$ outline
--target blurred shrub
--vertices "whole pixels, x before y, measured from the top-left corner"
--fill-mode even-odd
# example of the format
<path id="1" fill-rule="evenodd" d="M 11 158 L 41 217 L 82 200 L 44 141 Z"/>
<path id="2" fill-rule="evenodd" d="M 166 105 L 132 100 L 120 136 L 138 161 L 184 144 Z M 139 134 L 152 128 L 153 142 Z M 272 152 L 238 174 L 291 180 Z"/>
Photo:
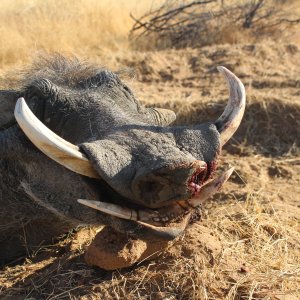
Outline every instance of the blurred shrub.
<path id="1" fill-rule="evenodd" d="M 234 43 L 243 41 L 254 42 L 267 37 L 276 38 L 287 36 L 295 26 L 300 25 L 300 6 L 298 1 L 278 0 L 246 0 L 242 1 L 226 0 L 221 1 L 213 0 L 192 1 L 184 0 L 166 0 L 160 7 L 145 14 L 139 18 L 132 17 L 135 23 L 131 30 L 130 37 L 136 47 L 140 49 L 149 49 L 154 48 L 158 49 L 170 48 L 198 47 L 213 44 L 226 43 Z"/>

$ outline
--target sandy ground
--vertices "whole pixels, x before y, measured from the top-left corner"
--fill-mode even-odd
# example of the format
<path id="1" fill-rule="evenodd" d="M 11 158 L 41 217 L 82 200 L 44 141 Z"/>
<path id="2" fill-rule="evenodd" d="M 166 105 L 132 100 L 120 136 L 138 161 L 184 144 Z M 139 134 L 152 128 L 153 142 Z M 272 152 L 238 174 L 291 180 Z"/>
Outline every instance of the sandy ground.
<path id="1" fill-rule="evenodd" d="M 102 57 L 96 60 L 113 68 L 133 68 L 135 76 L 124 76 L 126 81 L 144 104 L 173 109 L 177 114 L 177 124 L 186 124 L 215 119 L 223 109 L 227 99 L 227 87 L 215 67 L 222 64 L 237 74 L 245 84 L 248 100 L 243 123 L 231 142 L 224 148 L 219 166 L 220 171 L 234 165 L 236 170 L 223 190 L 202 208 L 202 220 L 190 225 L 186 233 L 168 250 L 158 252 L 156 258 L 136 263 L 128 269 L 109 271 L 86 265 L 83 254 L 97 232 L 97 228 L 79 228 L 62 237 L 56 244 L 42 248 L 30 257 L 4 268 L 0 274 L 0 299 L 200 299 L 300 299 L 300 155 L 299 151 L 300 137 L 300 64 L 300 48 L 293 44 L 278 44 L 270 42 L 260 45 L 246 44 L 213 46 L 200 49 L 172 50 L 168 51 L 125 54 Z M 135 253 L 134 240 L 129 254 Z"/>

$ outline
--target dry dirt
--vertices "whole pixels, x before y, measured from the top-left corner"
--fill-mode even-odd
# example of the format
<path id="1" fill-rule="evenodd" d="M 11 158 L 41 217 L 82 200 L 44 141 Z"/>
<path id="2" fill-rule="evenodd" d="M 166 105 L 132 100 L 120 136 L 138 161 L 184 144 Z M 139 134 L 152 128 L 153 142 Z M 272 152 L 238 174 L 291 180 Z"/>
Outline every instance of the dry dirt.
<path id="1" fill-rule="evenodd" d="M 84 252 L 96 233 L 96 228 L 79 228 L 60 238 L 57 243 L 42 248 L 30 257 L 6 267 L 0 273 L 0 299 L 189 299 L 300 299 L 300 293 L 300 135 L 300 48 L 295 44 L 278 44 L 272 41 L 261 44 L 244 44 L 211 46 L 198 49 L 173 50 L 157 52 L 136 52 L 97 58 L 113 68 L 131 67 L 135 72 L 136 78 L 124 77 L 144 104 L 173 109 L 177 114 L 177 124 L 186 124 L 215 119 L 222 111 L 227 100 L 226 85 L 215 67 L 222 64 L 232 70 L 245 84 L 248 102 L 242 125 L 234 137 L 224 149 L 219 168 L 223 170 L 229 166 L 235 166 L 236 170 L 222 191 L 202 207 L 202 220 L 191 225 L 183 236 L 168 250 L 156 253 L 156 257 L 136 264 L 127 269 L 108 271 L 87 265 L 84 261 Z M 141 251 L 143 246 L 136 247 L 133 240 L 130 249 L 123 255 L 128 257 Z"/>

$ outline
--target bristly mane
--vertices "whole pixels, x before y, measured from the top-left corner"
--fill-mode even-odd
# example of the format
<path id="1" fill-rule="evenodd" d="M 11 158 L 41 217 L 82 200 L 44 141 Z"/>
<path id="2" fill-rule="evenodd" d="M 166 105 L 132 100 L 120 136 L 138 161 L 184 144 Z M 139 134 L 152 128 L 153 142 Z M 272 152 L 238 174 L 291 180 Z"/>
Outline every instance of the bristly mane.
<path id="1" fill-rule="evenodd" d="M 27 74 L 25 84 L 26 85 L 35 80 L 42 78 L 46 78 L 58 85 L 67 86 L 71 88 L 75 88 L 81 85 L 86 79 L 94 76 L 98 73 L 104 70 L 104 68 L 99 66 L 90 64 L 86 61 L 80 60 L 74 56 L 72 57 L 65 57 L 59 54 L 55 54 L 51 56 L 41 56 L 36 59 L 32 65 L 29 70 L 26 71 Z"/>
<path id="2" fill-rule="evenodd" d="M 105 81 L 109 80 L 115 80 L 119 77 L 134 77 L 134 72 L 130 69 L 119 70 L 113 73 L 109 72 L 105 75 L 107 69 L 103 66 L 89 63 L 87 60 L 77 58 L 76 56 L 66 56 L 57 53 L 50 55 L 44 54 L 37 56 L 31 65 L 20 70 L 11 72 L 0 82 L 0 85 L 6 86 L 13 89 L 25 87 L 29 85 L 34 81 L 38 79 L 45 78 L 58 85 L 62 86 L 66 86 L 70 88 L 89 88 L 96 82 L 92 82 L 91 86 L 86 86 L 87 80 L 88 78 L 92 78 L 97 81 L 98 80 L 97 84 L 101 84 L 101 80 Z M 95 76 L 102 73 L 102 76 Z"/>

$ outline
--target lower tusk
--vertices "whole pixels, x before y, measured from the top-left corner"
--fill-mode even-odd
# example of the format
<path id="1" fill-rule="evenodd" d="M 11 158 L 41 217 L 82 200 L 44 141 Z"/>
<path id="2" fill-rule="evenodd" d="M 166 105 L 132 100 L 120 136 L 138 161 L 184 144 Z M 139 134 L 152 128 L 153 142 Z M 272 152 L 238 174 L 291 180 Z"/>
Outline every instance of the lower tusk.
<path id="1" fill-rule="evenodd" d="M 147 212 L 149 211 L 143 210 L 136 210 L 110 203 L 98 201 L 81 199 L 76 200 L 82 204 L 110 215 L 124 219 L 137 221 L 148 222 L 153 218 L 155 217 L 156 213 L 155 211 Z"/>
<path id="2" fill-rule="evenodd" d="M 186 215 L 192 210 L 190 209 L 195 208 L 205 201 L 210 197 L 220 190 L 221 188 L 231 175 L 234 169 L 233 167 L 232 167 L 217 178 L 213 180 L 204 186 L 202 188 L 198 197 L 190 200 L 176 202 L 178 204 L 171 207 L 163 207 L 157 211 L 151 210 L 136 210 L 110 203 L 98 201 L 82 199 L 77 200 L 79 203 L 102 212 L 122 219 L 137 221 L 152 226 L 154 226 L 150 224 L 161 224 L 171 221 L 171 220 L 183 215 Z"/>
<path id="3" fill-rule="evenodd" d="M 185 201 L 186 202 L 191 206 L 195 208 L 196 207 L 204 202 L 209 198 L 219 191 L 222 187 L 227 181 L 231 175 L 234 169 L 234 167 L 233 167 L 228 170 L 221 174 L 221 175 L 204 186 L 202 188 L 200 191 L 199 195 L 195 198 Z"/>

